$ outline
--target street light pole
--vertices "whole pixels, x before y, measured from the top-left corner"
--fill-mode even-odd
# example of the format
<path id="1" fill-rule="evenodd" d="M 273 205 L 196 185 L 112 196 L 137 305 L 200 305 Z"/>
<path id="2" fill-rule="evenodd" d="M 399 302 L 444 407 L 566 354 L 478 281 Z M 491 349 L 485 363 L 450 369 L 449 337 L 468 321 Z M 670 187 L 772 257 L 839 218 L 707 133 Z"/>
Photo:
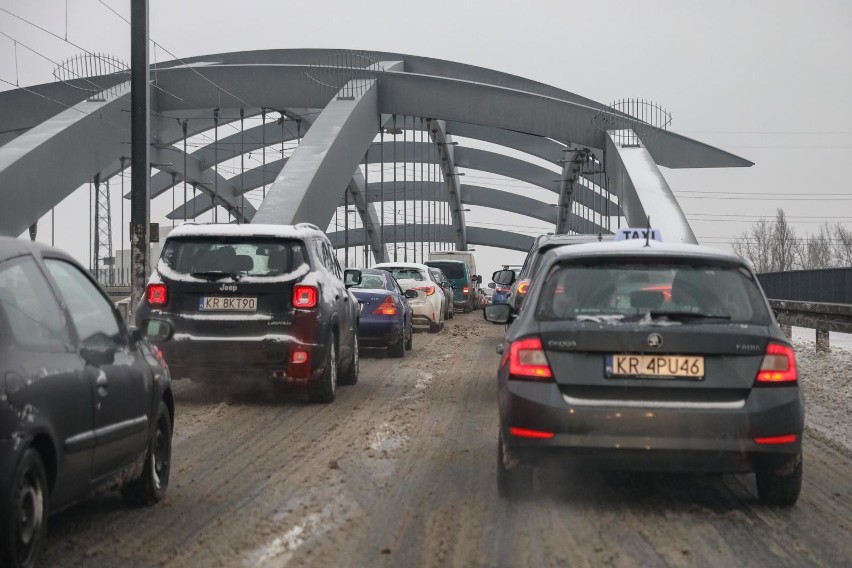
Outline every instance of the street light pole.
<path id="1" fill-rule="evenodd" d="M 150 204 L 150 172 L 149 149 L 150 102 L 148 42 L 149 17 L 148 0 L 135 0 L 131 3 L 131 164 L 132 168 L 131 187 L 131 302 L 131 310 L 135 310 L 142 298 L 148 272 Z"/>

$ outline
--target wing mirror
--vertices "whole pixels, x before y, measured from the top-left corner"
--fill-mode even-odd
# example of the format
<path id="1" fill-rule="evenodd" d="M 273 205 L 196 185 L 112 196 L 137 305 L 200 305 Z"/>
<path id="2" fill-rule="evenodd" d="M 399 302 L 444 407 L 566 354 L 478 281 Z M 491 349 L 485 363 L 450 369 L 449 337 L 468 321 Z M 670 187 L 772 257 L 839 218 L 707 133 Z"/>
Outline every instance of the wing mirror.
<path id="1" fill-rule="evenodd" d="M 167 321 L 159 319 L 148 319 L 143 321 L 141 327 L 134 330 L 132 339 L 136 341 L 143 339 L 156 342 L 169 340 L 172 337 L 174 330 L 173 326 Z"/>
<path id="2" fill-rule="evenodd" d="M 492 279 L 496 284 L 500 284 L 506 286 L 511 285 L 515 280 L 515 275 L 514 271 L 510 270 L 500 270 L 493 273 Z"/>
<path id="3" fill-rule="evenodd" d="M 496 288 L 496 284 L 495 282 L 492 282 L 488 283 L 487 287 L 491 289 L 495 289 Z"/>
<path id="4" fill-rule="evenodd" d="M 361 270 L 357 269 L 345 269 L 344 274 L 344 283 L 347 288 L 360 284 L 362 279 L 362 274 Z"/>
<path id="5" fill-rule="evenodd" d="M 407 289 L 409 290 L 405 290 L 404 294 L 406 298 L 411 299 L 415 298 L 419 295 L 417 291 L 412 289 Z"/>
<path id="6" fill-rule="evenodd" d="M 512 307 L 508 304 L 491 304 L 483 307 L 483 316 L 485 320 L 495 324 L 506 324 L 514 320 L 516 316 Z"/>

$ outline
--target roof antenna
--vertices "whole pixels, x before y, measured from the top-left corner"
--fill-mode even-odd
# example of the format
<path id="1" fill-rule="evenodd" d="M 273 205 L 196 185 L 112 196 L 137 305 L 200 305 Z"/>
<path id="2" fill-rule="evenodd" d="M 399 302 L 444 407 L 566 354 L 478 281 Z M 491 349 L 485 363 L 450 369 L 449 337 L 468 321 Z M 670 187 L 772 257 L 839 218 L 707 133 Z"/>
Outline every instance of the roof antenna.
<path id="1" fill-rule="evenodd" d="M 650 216 L 647 216 L 647 223 L 646 242 L 645 247 L 649 247 L 650 236 L 651 234 L 651 229 Z"/>

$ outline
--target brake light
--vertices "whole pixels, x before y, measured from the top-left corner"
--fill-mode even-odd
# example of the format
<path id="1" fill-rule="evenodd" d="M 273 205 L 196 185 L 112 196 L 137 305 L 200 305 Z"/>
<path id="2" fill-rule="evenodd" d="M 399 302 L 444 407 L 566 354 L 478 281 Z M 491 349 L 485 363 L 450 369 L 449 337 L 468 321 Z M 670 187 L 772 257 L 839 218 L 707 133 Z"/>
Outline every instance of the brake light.
<path id="1" fill-rule="evenodd" d="M 511 291 L 510 288 L 498 287 L 497 289 L 496 287 L 496 292 L 503 293 L 507 293 Z"/>
<path id="2" fill-rule="evenodd" d="M 398 315 L 398 310 L 392 298 L 389 296 L 370 313 L 373 315 Z"/>
<path id="3" fill-rule="evenodd" d="M 304 309 L 310 309 L 316 307 L 318 295 L 316 287 L 311 285 L 296 285 L 293 289 L 292 303 L 295 308 Z"/>
<path id="4" fill-rule="evenodd" d="M 534 430 L 514 427 L 510 427 L 510 434 L 517 437 L 529 438 L 538 439 L 549 439 L 553 438 L 555 434 L 552 432 Z"/>
<path id="5" fill-rule="evenodd" d="M 770 383 L 774 384 L 783 383 L 793 383 L 797 382 L 797 373 L 794 350 L 791 347 L 777 343 L 769 343 L 759 371 L 756 378 L 756 382 L 761 383 Z"/>
<path id="6" fill-rule="evenodd" d="M 517 287 L 517 293 L 522 296 L 526 294 L 530 285 L 530 279 L 519 280 Z"/>
<path id="7" fill-rule="evenodd" d="M 166 304 L 168 299 L 168 290 L 166 284 L 148 284 L 146 292 L 146 299 L 149 306 L 162 306 Z"/>
<path id="8" fill-rule="evenodd" d="M 463 288 L 463 292 L 464 294 L 468 294 L 470 290 L 470 287 L 468 286 L 464 286 Z"/>
<path id="9" fill-rule="evenodd" d="M 427 296 L 432 296 L 435 292 L 435 287 L 433 286 L 422 286 L 418 287 L 414 287 L 412 288 L 413 290 L 426 292 Z"/>
<path id="10" fill-rule="evenodd" d="M 797 438 L 796 434 L 789 434 L 785 435 L 754 438 L 754 440 L 757 444 L 766 445 L 770 445 L 785 444 L 794 443 Z"/>
<path id="11" fill-rule="evenodd" d="M 510 375 L 535 379 L 541 379 L 552 378 L 552 372 L 543 349 L 540 339 L 536 337 L 532 337 L 519 340 L 511 344 L 509 350 L 509 369 Z"/>
<path id="12" fill-rule="evenodd" d="M 291 360 L 292 363 L 297 364 L 306 363 L 309 358 L 308 351 L 297 350 L 292 353 Z"/>

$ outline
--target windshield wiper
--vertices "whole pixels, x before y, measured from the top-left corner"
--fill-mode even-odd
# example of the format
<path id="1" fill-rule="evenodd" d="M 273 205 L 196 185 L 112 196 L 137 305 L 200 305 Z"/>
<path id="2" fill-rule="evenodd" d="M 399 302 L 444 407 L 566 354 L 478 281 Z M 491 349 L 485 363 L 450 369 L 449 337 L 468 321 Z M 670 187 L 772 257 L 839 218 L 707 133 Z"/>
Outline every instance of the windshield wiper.
<path id="1" fill-rule="evenodd" d="M 674 311 L 650 311 L 649 314 L 653 319 L 664 318 L 672 320 L 704 319 L 731 320 L 731 315 L 718 315 L 702 313 Z"/>
<path id="2" fill-rule="evenodd" d="M 192 272 L 191 276 L 204 279 L 211 280 L 218 280 L 227 277 L 229 277 L 238 282 L 240 278 L 240 274 L 235 272 L 229 272 L 214 270 L 208 271 Z"/>

